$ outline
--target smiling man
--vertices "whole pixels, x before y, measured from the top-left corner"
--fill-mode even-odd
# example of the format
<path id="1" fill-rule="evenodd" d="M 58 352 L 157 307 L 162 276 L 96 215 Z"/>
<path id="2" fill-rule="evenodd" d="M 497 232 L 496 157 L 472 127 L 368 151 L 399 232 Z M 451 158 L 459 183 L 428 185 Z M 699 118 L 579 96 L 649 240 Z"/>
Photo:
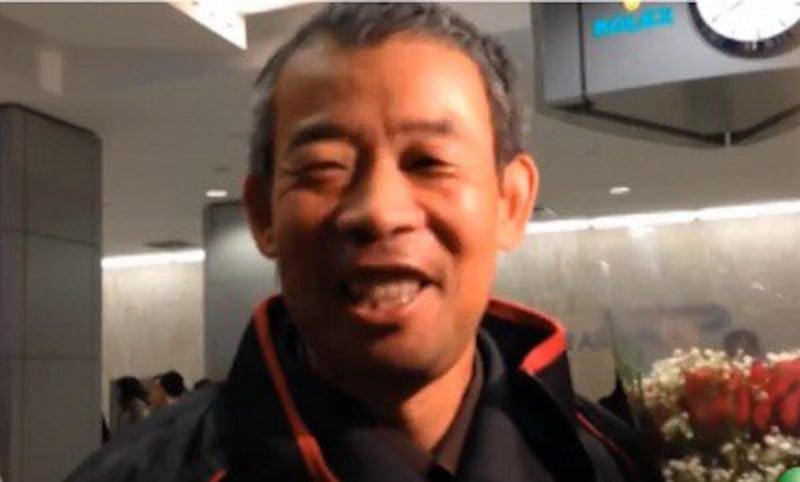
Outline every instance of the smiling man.
<path id="1" fill-rule="evenodd" d="M 658 471 L 635 453 L 635 442 L 622 423 L 572 393 L 562 327 L 541 313 L 490 298 L 498 252 L 512 250 L 522 237 L 535 200 L 538 176 L 534 161 L 522 150 L 519 108 L 512 96 L 510 61 L 501 46 L 445 7 L 432 4 L 336 4 L 323 9 L 271 58 L 257 81 L 251 169 L 243 194 L 253 235 L 262 254 L 277 262 L 283 294 L 258 306 L 226 382 L 158 415 L 134 434 L 90 459 L 70 481 L 221 481 L 609 481 L 658 480 Z"/>

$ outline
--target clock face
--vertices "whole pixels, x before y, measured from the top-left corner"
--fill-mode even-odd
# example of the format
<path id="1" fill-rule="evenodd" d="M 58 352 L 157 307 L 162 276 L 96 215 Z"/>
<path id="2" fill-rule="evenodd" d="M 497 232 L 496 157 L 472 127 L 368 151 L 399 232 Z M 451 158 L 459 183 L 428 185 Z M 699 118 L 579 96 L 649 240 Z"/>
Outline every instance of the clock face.
<path id="1" fill-rule="evenodd" d="M 793 0 L 697 0 L 691 7 L 692 14 L 701 32 L 707 40 L 716 46 L 730 53 L 747 56 L 764 56 L 773 55 L 794 46 L 800 36 L 800 2 Z"/>

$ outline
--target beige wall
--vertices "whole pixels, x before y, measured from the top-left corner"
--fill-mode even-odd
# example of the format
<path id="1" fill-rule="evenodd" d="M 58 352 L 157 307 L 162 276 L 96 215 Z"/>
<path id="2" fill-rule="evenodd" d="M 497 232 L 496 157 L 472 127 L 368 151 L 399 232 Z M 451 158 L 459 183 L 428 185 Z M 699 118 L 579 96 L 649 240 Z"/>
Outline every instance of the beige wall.
<path id="1" fill-rule="evenodd" d="M 104 404 L 104 411 L 108 406 L 108 381 L 123 375 L 148 376 L 174 368 L 184 375 L 188 387 L 204 374 L 203 349 L 203 263 L 184 263 L 167 265 L 131 268 L 103 269 L 103 341 L 102 345 Z"/>

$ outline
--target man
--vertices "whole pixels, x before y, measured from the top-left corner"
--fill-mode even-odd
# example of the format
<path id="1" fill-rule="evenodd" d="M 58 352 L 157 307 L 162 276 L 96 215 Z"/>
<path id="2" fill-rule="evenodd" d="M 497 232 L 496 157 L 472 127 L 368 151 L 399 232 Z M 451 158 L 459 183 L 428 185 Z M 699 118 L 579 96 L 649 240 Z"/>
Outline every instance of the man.
<path id="1" fill-rule="evenodd" d="M 511 96 L 510 63 L 502 47 L 448 9 L 432 4 L 340 4 L 327 7 L 269 60 L 257 83 L 256 120 L 252 146 L 252 173 L 245 182 L 244 197 L 253 234 L 261 253 L 277 262 L 283 294 L 260 304 L 242 341 L 227 382 L 156 417 L 136 436 L 93 457 L 69 481 L 221 481 L 625 481 L 658 479 L 658 472 L 629 450 L 636 448 L 622 423 L 573 395 L 564 350 L 564 329 L 537 312 L 489 298 L 498 250 L 511 250 L 519 241 L 535 200 L 538 177 L 534 161 L 522 150 L 518 108 Z"/>

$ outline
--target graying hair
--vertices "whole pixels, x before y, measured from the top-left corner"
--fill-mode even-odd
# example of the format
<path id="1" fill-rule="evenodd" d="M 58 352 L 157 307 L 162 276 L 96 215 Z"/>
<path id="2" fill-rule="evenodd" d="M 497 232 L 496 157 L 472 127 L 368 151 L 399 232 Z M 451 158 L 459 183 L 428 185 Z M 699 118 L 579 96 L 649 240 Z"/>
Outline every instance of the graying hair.
<path id="1" fill-rule="evenodd" d="M 476 62 L 484 78 L 492 116 L 496 163 L 498 168 L 503 166 L 522 150 L 521 114 L 513 92 L 514 70 L 509 56 L 504 46 L 491 37 L 482 33 L 476 26 L 445 6 L 429 3 L 406 3 L 346 4 L 339 3 L 329 5 L 302 26 L 291 39 L 281 46 L 267 62 L 257 79 L 253 101 L 253 128 L 250 140 L 250 173 L 272 176 L 274 149 L 274 93 L 277 80 L 287 62 L 295 52 L 321 34 L 327 34 L 344 47 L 359 47 L 377 44 L 394 34 L 408 31 L 432 36 L 454 44 Z"/>

